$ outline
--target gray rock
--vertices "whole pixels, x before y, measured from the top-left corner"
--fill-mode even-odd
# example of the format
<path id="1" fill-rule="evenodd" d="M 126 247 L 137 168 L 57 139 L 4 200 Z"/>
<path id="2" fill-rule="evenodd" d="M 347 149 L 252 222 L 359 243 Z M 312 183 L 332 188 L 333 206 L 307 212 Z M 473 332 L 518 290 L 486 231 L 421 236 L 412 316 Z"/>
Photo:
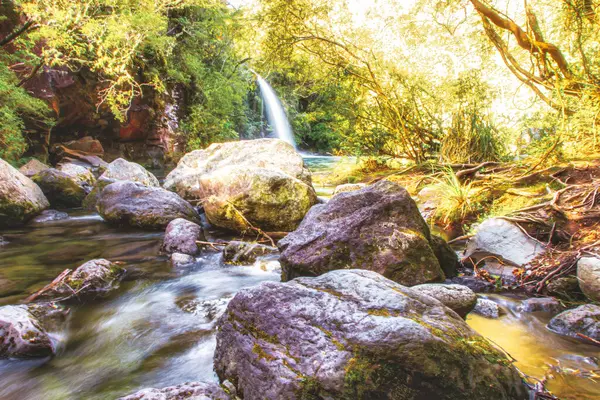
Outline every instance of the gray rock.
<path id="1" fill-rule="evenodd" d="M 104 259 L 97 259 L 86 262 L 73 271 L 66 270 L 50 284 L 45 287 L 30 297 L 28 301 L 49 300 L 66 301 L 75 298 L 79 300 L 103 296 L 117 289 L 125 271 L 117 264 Z"/>
<path id="2" fill-rule="evenodd" d="M 577 264 L 577 276 L 581 290 L 590 300 L 600 302 L 600 259 L 593 257 L 584 257 L 579 260 Z"/>
<path id="3" fill-rule="evenodd" d="M 337 194 L 355 191 L 359 190 L 364 189 L 367 185 L 363 183 L 356 183 L 354 184 L 346 184 L 340 185 L 336 187 L 333 193 L 333 195 L 337 195 Z"/>
<path id="4" fill-rule="evenodd" d="M 22 224 L 49 207 L 49 203 L 42 191 L 35 183 L 5 161 L 0 158 L 0 228 Z"/>
<path id="5" fill-rule="evenodd" d="M 205 239 L 201 226 L 197 224 L 181 218 L 179 218 L 170 222 L 167 227 L 162 247 L 162 251 L 169 254 L 174 253 L 180 253 L 190 255 L 195 255 L 200 251 L 196 241 L 204 241 Z"/>
<path id="6" fill-rule="evenodd" d="M 173 268 L 177 268 L 189 265 L 195 263 L 195 259 L 193 256 L 186 254 L 177 253 L 173 253 L 170 258 L 170 263 Z"/>
<path id="7" fill-rule="evenodd" d="M 577 334 L 584 335 L 597 341 L 600 340 L 600 306 L 588 304 L 574 309 L 567 310 L 558 315 L 551 320 L 548 325 L 549 329 L 559 334 L 582 339 Z"/>
<path id="8" fill-rule="evenodd" d="M 62 163 L 57 166 L 57 170 L 58 170 L 70 176 L 74 179 L 76 183 L 85 188 L 87 193 L 91 192 L 91 191 L 95 184 L 96 178 L 92 172 L 90 167 L 85 166 L 78 163 L 70 162 Z"/>
<path id="9" fill-rule="evenodd" d="M 80 207 L 84 199 L 91 189 L 89 186 L 81 184 L 78 179 L 63 172 L 51 168 L 41 172 L 33 177 L 32 180 L 37 183 L 50 202 L 53 207 L 66 208 Z"/>
<path id="10" fill-rule="evenodd" d="M 13 305 L 0 307 L 0 358 L 9 357 L 22 358 L 45 357 L 52 356 L 55 352 L 55 346 L 40 322 L 29 310 L 28 306 L 24 305 L 14 306 Z"/>
<path id="11" fill-rule="evenodd" d="M 136 393 L 119 399 L 120 400 L 181 400 L 185 399 L 196 400 L 232 400 L 236 397 L 233 393 L 233 397 L 226 393 L 224 389 L 219 385 L 215 383 L 191 382 L 187 383 L 161 389 L 144 389 Z"/>
<path id="12" fill-rule="evenodd" d="M 201 219 L 194 207 L 176 194 L 160 188 L 146 186 L 128 181 L 121 181 L 111 184 L 104 188 L 99 194 L 96 208 L 99 214 L 108 222 L 120 225 L 128 225 L 141 228 L 156 229 L 163 229 L 173 220 L 180 218 L 199 223 Z"/>
<path id="13" fill-rule="evenodd" d="M 445 283 L 452 283 L 461 285 L 466 286 L 476 293 L 487 293 L 495 291 L 495 286 L 491 283 L 487 281 L 474 276 L 464 275 L 466 276 L 462 276 L 454 277 Z"/>
<path id="14" fill-rule="evenodd" d="M 265 231 L 287 232 L 295 229 L 308 211 L 317 201 L 316 193 L 312 187 L 310 173 L 304 166 L 302 158 L 291 145 L 276 139 L 261 139 L 256 140 L 215 144 L 204 150 L 197 150 L 185 155 L 174 170 L 167 176 L 164 187 L 177 193 L 185 199 L 202 201 L 208 221 L 215 226 L 239 232 L 244 232 L 256 226 Z"/>
<path id="15" fill-rule="evenodd" d="M 554 279 L 547 284 L 547 291 L 549 294 L 564 297 L 571 297 L 575 294 L 580 292 L 580 288 L 578 280 L 576 276 L 567 276 Z"/>
<path id="16" fill-rule="evenodd" d="M 28 162 L 19 168 L 19 172 L 26 176 L 30 178 L 35 175 L 44 170 L 51 168 L 51 167 L 47 165 L 36 159 L 33 159 Z"/>
<path id="17" fill-rule="evenodd" d="M 475 314 L 482 316 L 486 318 L 493 319 L 499 318 L 501 314 L 501 310 L 498 304 L 488 299 L 482 298 L 478 298 L 475 306 L 472 312 Z"/>
<path id="18" fill-rule="evenodd" d="M 519 311 L 524 312 L 543 312 L 547 313 L 556 314 L 564 310 L 563 305 L 557 300 L 553 298 L 530 298 L 522 302 L 519 307 Z"/>
<path id="19" fill-rule="evenodd" d="M 444 274 L 430 244 L 431 236 L 427 225 L 421 216 L 416 205 L 406 190 L 397 184 L 387 181 L 381 181 L 362 190 L 340 194 L 333 197 L 327 204 L 314 206 L 307 215 L 298 229 L 277 243 L 282 254 L 281 259 L 284 280 L 289 280 L 299 276 L 315 276 L 337 269 L 368 269 L 379 273 L 390 279 L 408 286 L 432 282 L 439 282 L 445 279 Z"/>
<path id="20" fill-rule="evenodd" d="M 435 299 L 395 283 L 372 271 L 358 270 L 337 270 L 315 278 L 300 278 L 288 283 L 267 282 L 256 287 L 240 291 L 230 302 L 226 312 L 219 320 L 215 358 L 215 369 L 220 379 L 235 382 L 238 392 L 246 399 L 476 399 L 527 399 L 527 393 L 516 370 L 501 352 L 474 331 L 455 313 Z"/>
<path id="21" fill-rule="evenodd" d="M 484 257 L 491 255 L 498 257 L 515 266 L 524 266 L 531 262 L 533 259 L 544 252 L 542 245 L 524 234 L 515 224 L 500 218 L 492 218 L 483 222 L 477 229 L 476 235 L 468 242 L 464 257 L 478 260 Z"/>
<path id="22" fill-rule="evenodd" d="M 42 224 L 50 222 L 64 220 L 69 218 L 69 215 L 65 212 L 54 210 L 45 210 L 31 221 L 32 224 Z"/>
<path id="23" fill-rule="evenodd" d="M 278 254 L 278 249 L 276 248 L 256 243 L 241 242 L 237 241 L 232 241 L 224 248 L 223 255 L 223 259 L 226 263 L 238 265 L 250 265 L 257 261 L 260 257 L 276 255 Z"/>
<path id="24" fill-rule="evenodd" d="M 411 288 L 423 294 L 433 297 L 449 308 L 453 310 L 463 318 L 470 312 L 473 310 L 478 299 L 476 294 L 470 289 L 468 287 L 454 284 L 422 284 Z"/>

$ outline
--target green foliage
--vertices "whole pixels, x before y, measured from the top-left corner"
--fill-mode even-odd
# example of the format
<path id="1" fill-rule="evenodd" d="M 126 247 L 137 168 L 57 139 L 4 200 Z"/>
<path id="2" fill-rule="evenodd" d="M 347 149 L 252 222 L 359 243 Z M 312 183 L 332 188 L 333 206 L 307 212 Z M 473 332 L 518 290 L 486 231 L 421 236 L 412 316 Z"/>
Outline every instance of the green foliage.
<path id="1" fill-rule="evenodd" d="M 31 96 L 22 88 L 18 86 L 19 82 L 14 73 L 8 69 L 6 65 L 0 62 L 0 157 L 10 162 L 16 162 L 19 157 L 24 153 L 27 148 L 27 143 L 26 139 L 23 135 L 25 124 L 24 119 L 35 119 L 37 123 L 48 127 L 50 121 L 48 117 L 49 111 L 47 106 L 43 101 L 36 99 Z"/>
<path id="2" fill-rule="evenodd" d="M 435 190 L 439 203 L 436 212 L 435 219 L 448 226 L 453 224 L 466 222 L 468 218 L 474 215 L 479 208 L 476 198 L 480 191 L 473 188 L 471 183 L 462 183 L 451 168 L 447 168 L 443 173 L 441 178 L 435 178 Z"/>

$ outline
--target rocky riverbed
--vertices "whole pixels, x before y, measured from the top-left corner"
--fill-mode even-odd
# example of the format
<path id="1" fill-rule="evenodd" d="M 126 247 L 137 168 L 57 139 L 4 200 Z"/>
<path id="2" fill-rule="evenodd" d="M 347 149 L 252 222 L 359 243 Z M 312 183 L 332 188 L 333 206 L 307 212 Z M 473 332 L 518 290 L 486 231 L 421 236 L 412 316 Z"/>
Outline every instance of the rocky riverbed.
<path id="1" fill-rule="evenodd" d="M 114 399 L 141 391 L 130 399 L 173 399 L 186 393 L 215 399 L 298 398 L 455 398 L 526 399 L 529 389 L 521 380 L 543 379 L 547 388 L 562 399 L 598 398 L 599 348 L 589 341 L 599 336 L 598 307 L 590 302 L 578 308 L 552 298 L 538 299 L 492 294 L 494 286 L 464 275 L 455 253 L 429 230 L 407 192 L 391 183 L 341 188 L 327 204 L 315 205 L 301 223 L 296 213 L 287 212 L 293 196 L 296 212 L 317 202 L 308 171 L 289 149 L 277 142 L 259 141 L 244 148 L 224 145 L 188 156 L 167 182 L 180 194 L 161 188 L 158 180 L 141 166 L 120 159 L 102 166 L 77 161 L 89 174 L 76 167 L 62 167 L 51 173 L 32 172 L 35 181 L 48 181 L 57 176 L 69 183 L 41 187 L 8 167 L 1 171 L 14 185 L 0 185 L 6 199 L 20 207 L 5 207 L 0 239 L 0 353 L 0 399 Z M 486 235 L 476 238 L 469 250 L 473 257 L 504 245 Z M 64 197 L 77 202 L 76 208 L 40 212 Z M 583 275 L 596 277 L 594 260 L 586 260 Z M 593 279 L 586 279 L 585 294 L 596 293 Z M 197 200 L 205 200 L 214 207 L 205 215 Z M 275 245 L 281 230 L 296 231 Z M 520 256 L 501 250 L 507 258 Z M 255 197 L 243 194 L 251 189 Z"/>

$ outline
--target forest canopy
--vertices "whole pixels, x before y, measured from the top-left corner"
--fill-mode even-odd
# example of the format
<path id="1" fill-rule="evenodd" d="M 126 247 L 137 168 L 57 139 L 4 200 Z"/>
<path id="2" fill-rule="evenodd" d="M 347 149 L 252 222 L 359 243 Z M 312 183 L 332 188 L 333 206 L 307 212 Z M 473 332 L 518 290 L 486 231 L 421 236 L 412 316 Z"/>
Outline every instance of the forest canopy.
<path id="1" fill-rule="evenodd" d="M 90 72 L 98 79 L 97 110 L 110 112 L 118 121 L 126 121 L 134 99 L 179 88 L 185 93 L 185 114 L 180 129 L 189 150 L 224 140 L 251 138 L 267 134 L 253 72 L 257 71 L 272 84 L 283 101 L 300 147 L 313 152 L 402 158 L 420 162 L 432 159 L 455 163 L 494 161 L 522 155 L 568 154 L 597 150 L 600 82 L 598 2 L 594 0 L 447 0 L 381 0 L 373 3 L 354 0 L 240 0 L 229 2 L 217 0 L 92 0 L 84 1 L 16 0 L 3 5 L 3 18 L 17 21 L 1 41 L 0 96 L 3 102 L 0 136 L 5 157 L 16 157 L 26 150 L 26 132 L 32 129 L 52 129 L 53 118 L 44 103 L 28 95 L 22 84 L 46 67 Z"/>

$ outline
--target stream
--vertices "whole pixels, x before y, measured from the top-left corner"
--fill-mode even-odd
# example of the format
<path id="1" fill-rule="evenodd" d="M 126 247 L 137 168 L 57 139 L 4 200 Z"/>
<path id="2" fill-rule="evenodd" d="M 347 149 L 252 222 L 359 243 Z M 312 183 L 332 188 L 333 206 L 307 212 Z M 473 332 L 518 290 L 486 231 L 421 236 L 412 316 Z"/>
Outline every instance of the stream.
<path id="1" fill-rule="evenodd" d="M 7 244 L 0 246 L 0 305 L 15 304 L 50 282 L 66 268 L 74 268 L 90 259 L 101 258 L 126 262 L 127 274 L 119 289 L 105 299 L 84 305 L 73 305 L 68 325 L 63 331 L 51 333 L 59 344 L 56 357 L 43 360 L 0 360 L 0 400 L 77 399 L 114 399 L 147 387 L 163 387 L 190 381 L 217 380 L 213 370 L 212 358 L 215 345 L 215 317 L 237 291 L 267 281 L 279 281 L 280 273 L 276 262 L 260 261 L 252 266 L 230 266 L 223 264 L 220 253 L 206 250 L 193 266 L 174 270 L 166 257 L 159 254 L 163 233 L 110 227 L 96 214 L 71 210 L 69 219 L 0 232 Z M 495 321 L 470 314 L 467 321 L 473 328 L 502 347 L 517 360 L 516 365 L 526 374 L 541 379 L 548 371 L 548 365 L 560 365 L 563 369 L 555 372 L 547 387 L 562 399 L 600 399 L 600 384 L 584 376 L 586 371 L 598 370 L 599 349 L 553 334 L 544 327 L 550 317 L 542 314 L 520 314 L 517 310 L 519 298 L 493 295 L 489 298 L 500 304 L 506 313 Z M 316 173 L 324 173 L 336 160 L 316 157 L 306 161 Z M 318 188 L 320 195 L 326 196 L 330 191 Z"/>

